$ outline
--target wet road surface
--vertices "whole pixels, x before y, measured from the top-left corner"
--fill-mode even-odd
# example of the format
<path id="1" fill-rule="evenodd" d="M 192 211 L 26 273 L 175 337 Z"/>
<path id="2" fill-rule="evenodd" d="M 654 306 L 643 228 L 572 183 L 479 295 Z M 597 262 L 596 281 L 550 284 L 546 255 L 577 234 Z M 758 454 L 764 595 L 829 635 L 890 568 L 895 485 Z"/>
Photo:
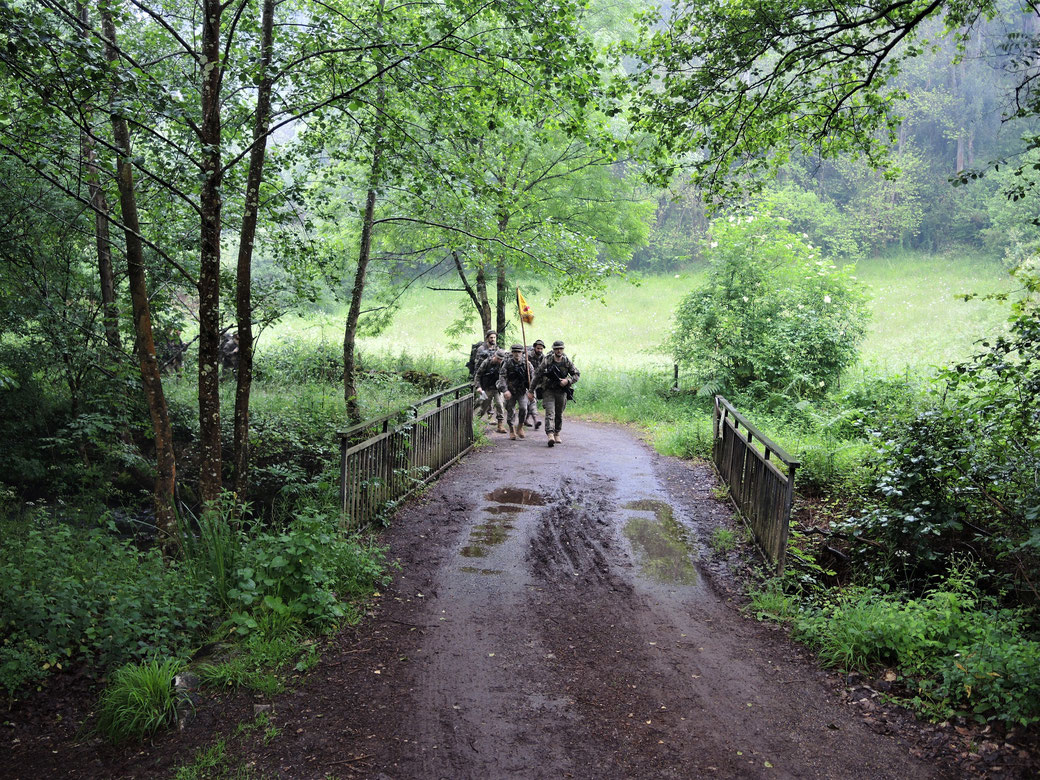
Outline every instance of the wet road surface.
<path id="1" fill-rule="evenodd" d="M 750 620 L 728 603 L 704 566 L 706 526 L 733 511 L 713 498 L 711 468 L 662 459 L 622 427 L 567 421 L 562 444 L 550 450 L 537 432 L 518 442 L 496 435 L 395 518 L 386 538 L 404 568 L 338 664 L 279 706 L 290 735 L 321 727 L 323 740 L 301 739 L 299 759 L 281 757 L 270 769 L 285 776 L 320 776 L 349 767 L 346 777 L 409 778 L 683 778 L 714 777 L 898 778 L 934 776 L 932 768 L 912 757 L 906 745 L 868 729 L 854 709 L 840 702 L 832 677 L 817 670 L 779 631 Z"/>

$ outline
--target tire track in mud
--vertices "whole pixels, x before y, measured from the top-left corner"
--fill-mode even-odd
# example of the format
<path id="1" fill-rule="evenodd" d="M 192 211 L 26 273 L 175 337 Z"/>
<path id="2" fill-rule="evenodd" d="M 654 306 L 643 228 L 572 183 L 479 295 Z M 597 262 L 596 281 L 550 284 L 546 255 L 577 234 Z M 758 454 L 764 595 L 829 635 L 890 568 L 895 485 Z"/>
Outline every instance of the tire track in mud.
<path id="1" fill-rule="evenodd" d="M 386 537 L 403 568 L 359 635 L 360 656 L 344 655 L 344 667 L 315 675 L 306 689 L 284 703 L 278 719 L 289 735 L 272 774 L 292 778 L 338 775 L 346 762 L 350 777 L 405 778 L 895 778 L 936 776 L 933 768 L 911 757 L 904 743 L 872 733 L 850 708 L 839 703 L 830 678 L 803 659 L 782 633 L 746 619 L 722 598 L 699 557 L 709 525 L 732 510 L 710 498 L 711 469 L 667 462 L 620 427 L 569 421 L 562 446 L 497 438 L 448 472 L 423 498 L 400 511 Z M 317 722 L 327 736 L 324 752 L 305 736 Z M 293 739 L 310 754 L 297 759 Z M 272 766 L 257 758 L 259 771 Z"/>

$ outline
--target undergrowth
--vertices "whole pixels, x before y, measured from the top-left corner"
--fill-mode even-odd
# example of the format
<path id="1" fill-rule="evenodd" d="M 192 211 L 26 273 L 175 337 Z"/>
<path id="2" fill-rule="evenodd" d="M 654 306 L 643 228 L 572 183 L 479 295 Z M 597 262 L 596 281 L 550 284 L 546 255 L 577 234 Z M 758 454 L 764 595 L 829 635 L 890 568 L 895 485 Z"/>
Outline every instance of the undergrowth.
<path id="1" fill-rule="evenodd" d="M 749 611 L 759 619 L 790 624 L 793 636 L 814 648 L 824 666 L 869 674 L 884 668 L 896 668 L 902 680 L 902 701 L 924 715 L 939 720 L 960 716 L 982 721 L 997 721 L 1027 726 L 1040 722 L 1040 643 L 1034 637 L 1035 615 L 1025 608 L 1002 607 L 997 598 L 980 591 L 976 564 L 960 561 L 919 597 L 878 587 L 852 586 L 797 595 L 785 592 L 782 584 L 774 579 L 752 593 Z"/>

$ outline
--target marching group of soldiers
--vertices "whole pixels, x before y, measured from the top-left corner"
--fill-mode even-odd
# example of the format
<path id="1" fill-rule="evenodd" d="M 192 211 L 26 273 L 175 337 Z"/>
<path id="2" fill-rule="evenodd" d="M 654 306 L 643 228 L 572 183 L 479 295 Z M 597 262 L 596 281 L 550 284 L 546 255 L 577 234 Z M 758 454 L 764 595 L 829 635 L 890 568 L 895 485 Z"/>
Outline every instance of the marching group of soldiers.
<path id="1" fill-rule="evenodd" d="M 544 341 L 538 339 L 526 351 L 523 344 L 513 344 L 509 351 L 499 348 L 496 331 L 488 330 L 482 343 L 474 346 L 468 366 L 473 376 L 474 389 L 479 399 L 477 410 L 478 417 L 488 414 L 493 405 L 499 434 L 509 432 L 510 439 L 525 439 L 525 427 L 539 428 L 542 423 L 537 418 L 537 399 L 541 399 L 545 418 L 544 426 L 549 448 L 562 443 L 560 436 L 566 402 L 573 397 L 573 387 L 580 377 L 580 372 L 564 351 L 564 342 L 559 340 L 553 343 L 551 352 L 546 353 Z"/>

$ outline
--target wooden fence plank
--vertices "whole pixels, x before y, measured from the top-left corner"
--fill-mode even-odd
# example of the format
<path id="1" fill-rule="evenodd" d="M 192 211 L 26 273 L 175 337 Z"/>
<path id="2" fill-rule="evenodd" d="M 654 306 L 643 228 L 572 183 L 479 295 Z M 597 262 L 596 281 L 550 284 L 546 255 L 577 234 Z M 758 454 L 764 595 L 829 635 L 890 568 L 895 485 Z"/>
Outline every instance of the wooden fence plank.
<path id="1" fill-rule="evenodd" d="M 795 471 L 800 464 L 759 431 L 724 398 L 716 395 L 714 408 L 712 459 L 720 476 L 728 486 L 734 504 L 750 526 L 756 542 L 780 574 L 783 570 L 789 529 Z M 785 474 L 770 458 L 771 454 L 776 456 L 787 470 Z M 740 426 L 746 428 L 746 435 L 741 435 Z M 763 447 L 764 452 L 754 445 L 756 441 Z"/>

